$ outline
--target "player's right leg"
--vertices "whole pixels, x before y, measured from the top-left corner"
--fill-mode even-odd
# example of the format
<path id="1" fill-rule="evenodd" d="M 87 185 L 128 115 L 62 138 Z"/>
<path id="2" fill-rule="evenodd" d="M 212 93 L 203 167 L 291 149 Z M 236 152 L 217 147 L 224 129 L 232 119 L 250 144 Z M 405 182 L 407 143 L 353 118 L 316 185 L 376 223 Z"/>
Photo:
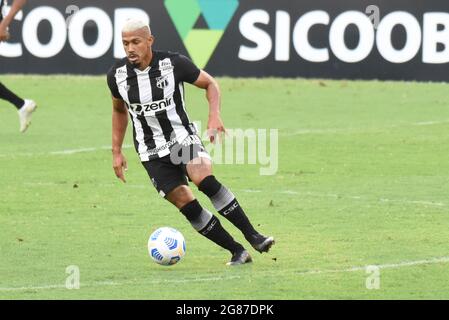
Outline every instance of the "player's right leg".
<path id="1" fill-rule="evenodd" d="M 186 170 L 189 177 L 198 187 L 199 190 L 208 196 L 217 211 L 237 227 L 243 234 L 248 242 L 252 245 L 254 249 L 261 253 L 268 252 L 275 241 L 273 237 L 267 237 L 259 233 L 253 226 L 241 206 L 232 192 L 218 181 L 212 173 L 212 162 L 209 158 L 196 157 L 186 165 Z"/>
<path id="2" fill-rule="evenodd" d="M 0 98 L 9 102 L 15 106 L 18 111 L 20 124 L 20 132 L 25 132 L 31 122 L 31 116 L 37 107 L 35 102 L 31 100 L 25 99 L 25 100 L 19 97 L 7 88 L 0 82 Z"/>
<path id="3" fill-rule="evenodd" d="M 168 156 L 163 158 L 142 163 L 146 169 L 153 183 L 160 195 L 176 206 L 187 219 L 195 230 L 208 239 L 231 252 L 232 258 L 228 265 L 237 265 L 251 262 L 251 258 L 249 254 L 242 245 L 235 241 L 231 235 L 224 229 L 217 217 L 201 206 L 199 202 L 195 198 L 191 190 L 188 186 L 185 176 L 181 168 L 171 163 Z"/>
<path id="4" fill-rule="evenodd" d="M 189 178 L 198 188 L 202 192 L 208 196 L 218 213 L 225 217 L 241 231 L 249 243 L 259 252 L 268 252 L 271 247 L 275 242 L 273 237 L 268 237 L 264 236 L 255 230 L 244 211 L 231 191 L 221 184 L 212 174 L 212 163 L 211 159 L 198 136 L 194 135 L 187 138 L 179 145 L 171 150 L 171 158 L 173 162 L 180 163 L 184 172 Z"/>

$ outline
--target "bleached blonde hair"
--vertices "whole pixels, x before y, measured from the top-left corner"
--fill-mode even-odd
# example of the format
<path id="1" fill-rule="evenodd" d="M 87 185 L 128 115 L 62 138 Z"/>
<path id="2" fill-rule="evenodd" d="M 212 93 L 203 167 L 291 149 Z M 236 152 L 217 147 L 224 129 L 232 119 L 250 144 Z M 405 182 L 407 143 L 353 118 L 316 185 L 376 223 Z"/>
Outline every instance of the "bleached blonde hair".
<path id="1" fill-rule="evenodd" d="M 131 18 L 126 21 L 125 24 L 122 29 L 122 32 L 132 32 L 146 27 L 151 35 L 151 30 L 149 25 L 145 22 L 144 21 L 139 19 Z"/>

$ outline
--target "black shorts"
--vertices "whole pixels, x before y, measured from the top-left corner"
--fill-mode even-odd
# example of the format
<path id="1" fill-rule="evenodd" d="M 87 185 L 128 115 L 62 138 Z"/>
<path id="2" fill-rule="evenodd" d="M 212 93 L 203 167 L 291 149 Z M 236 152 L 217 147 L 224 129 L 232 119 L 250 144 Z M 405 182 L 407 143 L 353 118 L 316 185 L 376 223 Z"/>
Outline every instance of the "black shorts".
<path id="1" fill-rule="evenodd" d="M 154 186 L 162 197 L 166 197 L 172 190 L 181 185 L 188 185 L 188 176 L 186 168 L 187 163 L 196 158 L 201 157 L 211 159 L 199 137 L 194 135 L 185 139 L 182 144 L 175 144 L 171 149 L 171 154 L 161 158 L 143 162 L 142 163 L 148 174 Z"/>

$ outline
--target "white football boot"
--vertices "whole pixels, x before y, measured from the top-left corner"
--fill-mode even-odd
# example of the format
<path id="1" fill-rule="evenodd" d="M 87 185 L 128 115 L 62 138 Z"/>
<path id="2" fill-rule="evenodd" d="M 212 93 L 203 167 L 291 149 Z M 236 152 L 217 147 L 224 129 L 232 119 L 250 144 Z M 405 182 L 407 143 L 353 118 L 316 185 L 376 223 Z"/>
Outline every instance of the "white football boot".
<path id="1" fill-rule="evenodd" d="M 23 101 L 25 101 L 24 105 L 18 110 L 20 125 L 20 132 L 23 133 L 25 132 L 31 123 L 31 119 L 32 113 L 36 110 L 37 106 L 35 102 L 31 100 L 26 99 Z"/>

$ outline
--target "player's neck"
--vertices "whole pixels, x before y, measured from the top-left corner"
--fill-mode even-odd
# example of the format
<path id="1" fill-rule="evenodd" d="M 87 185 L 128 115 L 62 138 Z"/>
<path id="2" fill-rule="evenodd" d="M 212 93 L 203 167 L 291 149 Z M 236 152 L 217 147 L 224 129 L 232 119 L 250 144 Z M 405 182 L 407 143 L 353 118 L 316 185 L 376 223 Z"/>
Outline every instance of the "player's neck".
<path id="1" fill-rule="evenodd" d="M 144 58 L 142 62 L 139 66 L 138 69 L 141 71 L 143 71 L 149 67 L 153 58 L 153 53 L 150 49 L 150 51 L 147 57 Z"/>

